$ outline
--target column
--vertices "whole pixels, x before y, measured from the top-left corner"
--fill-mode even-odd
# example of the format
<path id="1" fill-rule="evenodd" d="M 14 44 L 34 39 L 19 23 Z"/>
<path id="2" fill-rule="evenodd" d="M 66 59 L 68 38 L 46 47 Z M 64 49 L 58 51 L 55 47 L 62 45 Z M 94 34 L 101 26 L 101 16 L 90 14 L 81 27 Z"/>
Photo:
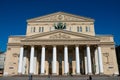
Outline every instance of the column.
<path id="1" fill-rule="evenodd" d="M 87 63 L 87 57 L 85 55 L 84 59 L 85 63 L 85 73 L 87 76 L 88 72 Z"/>
<path id="2" fill-rule="evenodd" d="M 92 73 L 91 60 L 90 48 L 91 47 L 87 46 L 87 63 L 88 75 L 91 75 Z"/>
<path id="3" fill-rule="evenodd" d="M 100 74 L 103 74 L 103 68 L 102 57 L 101 48 L 102 47 L 98 46 L 98 55 L 99 67 Z"/>
<path id="4" fill-rule="evenodd" d="M 77 45 L 75 49 L 76 53 L 76 74 L 80 74 L 80 65 L 79 52 L 79 47 Z"/>
<path id="5" fill-rule="evenodd" d="M 53 46 L 53 56 L 52 69 L 52 73 L 53 75 L 56 74 L 56 56 L 57 58 L 56 54 L 57 50 L 56 51 L 56 46 Z"/>
<path id="6" fill-rule="evenodd" d="M 38 73 L 37 72 L 37 50 L 35 50 L 34 59 L 34 74 Z"/>
<path id="7" fill-rule="evenodd" d="M 84 53 L 84 61 L 85 69 L 84 67 L 85 71 L 86 76 L 88 74 L 87 65 L 87 53 L 85 48 Z"/>
<path id="8" fill-rule="evenodd" d="M 23 54 L 24 50 L 23 46 L 21 46 L 20 51 L 19 61 L 18 72 L 20 74 L 22 74 L 22 66 Z"/>
<path id="9" fill-rule="evenodd" d="M 42 46 L 41 59 L 41 75 L 44 74 L 45 74 L 45 46 Z"/>
<path id="10" fill-rule="evenodd" d="M 99 70 L 98 59 L 98 51 L 99 50 L 95 49 L 95 67 L 96 71 L 95 74 L 99 74 Z"/>
<path id="11" fill-rule="evenodd" d="M 68 72 L 68 47 L 66 46 L 64 46 L 64 74 L 67 74 Z"/>
<path id="12" fill-rule="evenodd" d="M 27 54 L 27 50 L 24 50 L 23 63 L 22 70 L 22 74 L 26 74 L 26 70 L 27 64 L 26 66 Z"/>
<path id="13" fill-rule="evenodd" d="M 33 74 L 34 72 L 34 46 L 31 46 L 30 59 L 30 74 Z"/>

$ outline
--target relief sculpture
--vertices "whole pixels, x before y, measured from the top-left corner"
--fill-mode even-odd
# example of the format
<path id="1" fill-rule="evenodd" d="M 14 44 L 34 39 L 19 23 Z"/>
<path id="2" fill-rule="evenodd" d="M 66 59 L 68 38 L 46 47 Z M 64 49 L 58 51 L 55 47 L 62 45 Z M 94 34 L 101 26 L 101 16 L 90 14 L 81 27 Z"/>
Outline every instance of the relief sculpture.
<path id="1" fill-rule="evenodd" d="M 69 39 L 70 37 L 70 36 L 63 34 L 60 33 L 53 35 L 48 38 L 55 39 Z"/>

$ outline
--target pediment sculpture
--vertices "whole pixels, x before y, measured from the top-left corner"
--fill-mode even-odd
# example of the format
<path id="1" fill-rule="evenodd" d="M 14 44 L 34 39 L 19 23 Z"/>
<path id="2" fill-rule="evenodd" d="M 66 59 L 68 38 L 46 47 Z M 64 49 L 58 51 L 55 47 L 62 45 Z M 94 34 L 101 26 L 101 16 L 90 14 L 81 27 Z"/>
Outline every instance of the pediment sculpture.
<path id="1" fill-rule="evenodd" d="M 53 35 L 48 38 L 55 39 L 69 39 L 70 37 L 70 36 L 60 33 Z"/>

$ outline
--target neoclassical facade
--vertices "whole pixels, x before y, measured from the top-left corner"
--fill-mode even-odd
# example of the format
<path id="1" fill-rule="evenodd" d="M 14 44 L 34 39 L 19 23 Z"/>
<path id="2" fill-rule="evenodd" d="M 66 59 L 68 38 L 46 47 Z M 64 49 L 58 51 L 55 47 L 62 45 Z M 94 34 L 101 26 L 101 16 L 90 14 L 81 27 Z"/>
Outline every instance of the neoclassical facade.
<path id="1" fill-rule="evenodd" d="M 118 67 L 116 58 L 114 42 L 113 37 L 112 35 L 97 35 L 95 34 L 94 25 L 94 21 L 93 19 L 80 16 L 67 13 L 63 12 L 57 12 L 55 13 L 54 13 L 39 17 L 30 19 L 27 20 L 27 26 L 26 35 L 24 35 L 10 36 L 8 40 L 6 55 L 5 66 L 4 71 L 4 75 L 16 75 L 20 74 L 25 75 L 29 74 L 38 75 L 70 75 L 68 74 L 75 75 L 98 75 L 102 74 L 109 75 L 118 74 Z"/>

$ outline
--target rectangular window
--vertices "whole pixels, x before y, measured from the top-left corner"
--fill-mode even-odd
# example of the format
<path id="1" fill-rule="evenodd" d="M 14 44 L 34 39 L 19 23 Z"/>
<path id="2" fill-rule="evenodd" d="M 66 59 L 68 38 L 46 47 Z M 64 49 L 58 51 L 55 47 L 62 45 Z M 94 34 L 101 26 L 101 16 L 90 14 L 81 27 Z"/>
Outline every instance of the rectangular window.
<path id="1" fill-rule="evenodd" d="M 71 32 L 71 28 L 70 26 L 70 30 Z"/>
<path id="2" fill-rule="evenodd" d="M 33 31 L 34 33 L 36 28 L 34 27 L 33 27 Z"/>
<path id="3" fill-rule="evenodd" d="M 81 26 L 79 31 L 82 32 L 82 28 Z"/>
<path id="4" fill-rule="evenodd" d="M 31 27 L 31 32 L 33 32 L 33 27 Z"/>
<path id="5" fill-rule="evenodd" d="M 44 32 L 44 27 L 42 27 L 42 32 Z"/>
<path id="6" fill-rule="evenodd" d="M 39 27 L 39 32 L 41 32 L 41 27 Z"/>
<path id="7" fill-rule="evenodd" d="M 79 32 L 79 27 L 77 27 L 77 32 Z"/>
<path id="8" fill-rule="evenodd" d="M 90 32 L 90 27 L 86 26 L 86 32 Z"/>

